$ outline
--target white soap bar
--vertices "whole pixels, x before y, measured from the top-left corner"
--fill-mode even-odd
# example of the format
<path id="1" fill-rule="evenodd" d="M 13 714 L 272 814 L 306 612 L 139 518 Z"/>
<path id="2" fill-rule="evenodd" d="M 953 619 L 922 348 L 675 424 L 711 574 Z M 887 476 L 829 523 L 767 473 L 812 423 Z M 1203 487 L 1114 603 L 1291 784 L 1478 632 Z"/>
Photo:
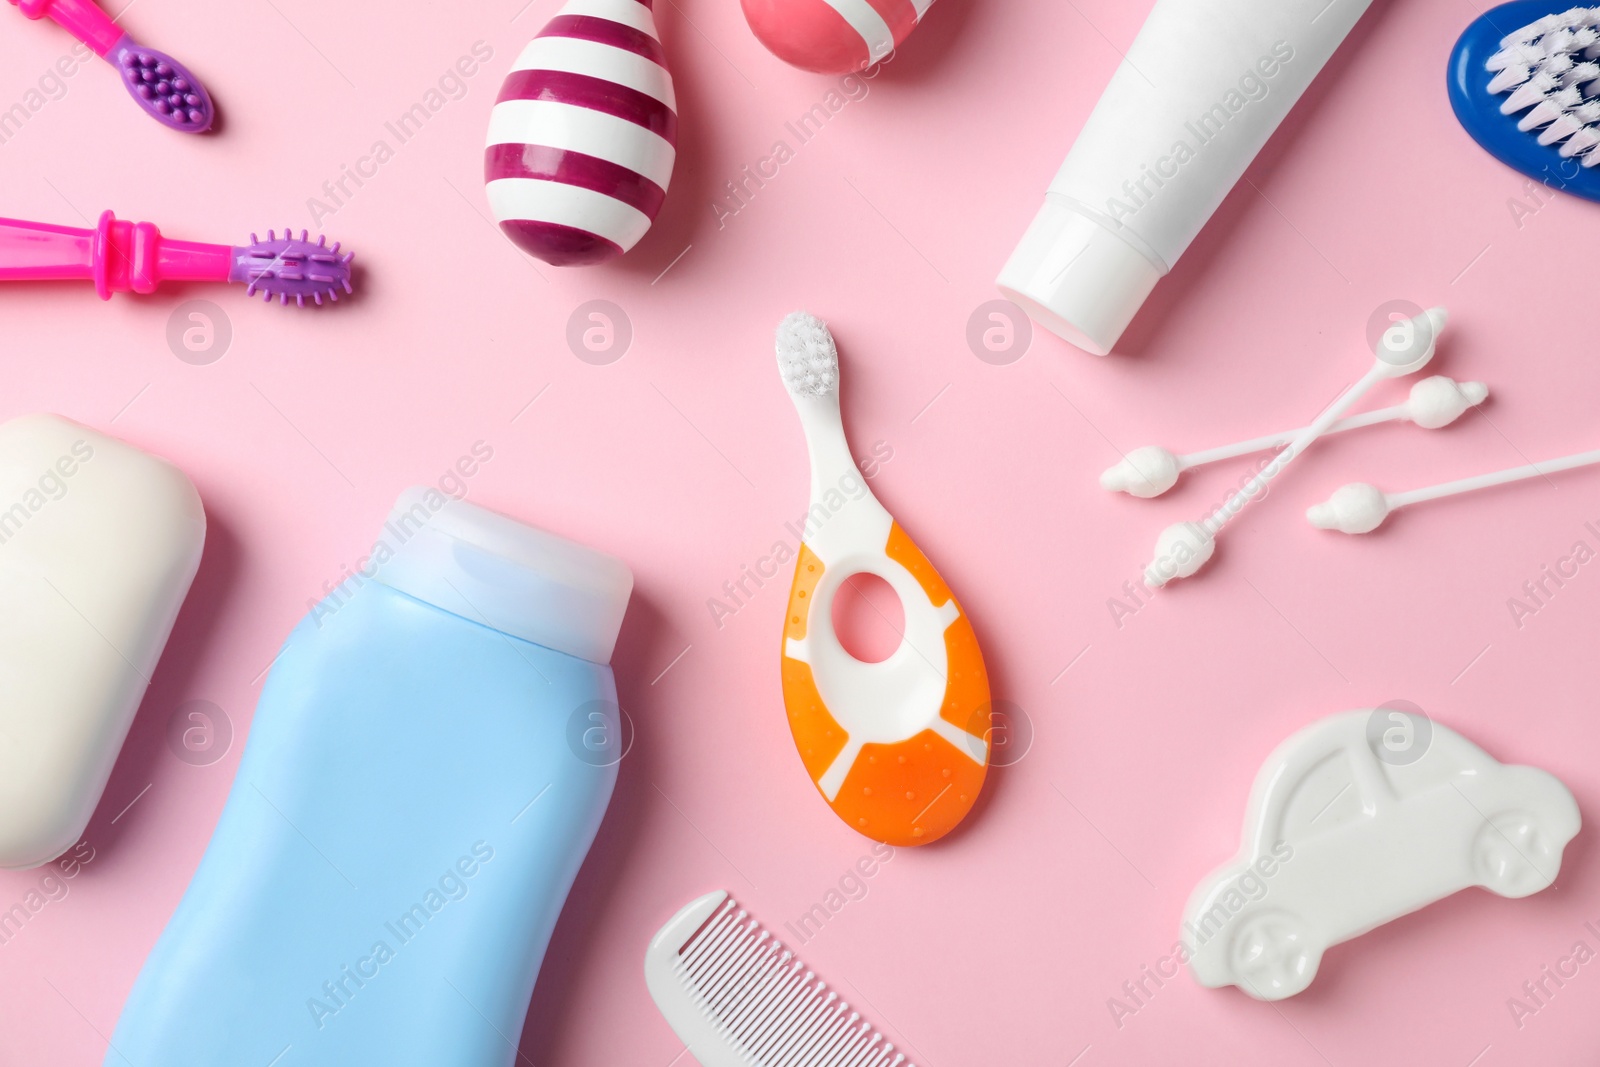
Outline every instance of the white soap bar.
<path id="1" fill-rule="evenodd" d="M 1257 999 L 1279 1000 L 1307 989 L 1326 949 L 1470 886 L 1479 886 L 1506 897 L 1526 897 L 1554 883 L 1566 848 L 1581 826 L 1573 794 L 1551 774 L 1533 767 L 1502 765 L 1460 735 L 1413 709 L 1388 707 L 1342 713 L 1316 723 L 1286 740 L 1262 766 L 1249 799 L 1242 847 L 1236 858 L 1201 882 L 1185 911 L 1182 940 L 1192 972 L 1203 986 L 1235 985 Z"/>
<path id="2" fill-rule="evenodd" d="M 196 488 L 179 469 L 124 443 L 56 415 L 22 416 L 0 426 L 0 637 L 0 869 L 30 868 L 48 862 L 78 842 L 93 813 L 199 564 L 206 521 Z"/>

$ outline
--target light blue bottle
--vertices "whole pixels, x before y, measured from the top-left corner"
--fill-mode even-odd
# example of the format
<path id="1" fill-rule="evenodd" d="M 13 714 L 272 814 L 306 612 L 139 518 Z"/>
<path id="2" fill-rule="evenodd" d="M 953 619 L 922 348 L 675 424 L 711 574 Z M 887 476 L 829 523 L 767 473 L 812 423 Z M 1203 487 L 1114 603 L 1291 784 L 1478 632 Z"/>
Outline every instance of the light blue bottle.
<path id="1" fill-rule="evenodd" d="M 106 1053 L 106 1067 L 511 1067 L 539 967 L 557 916 L 609 803 L 622 751 L 614 682 L 608 663 L 633 582 L 627 567 L 611 558 L 429 489 L 403 493 L 363 573 L 320 604 L 293 631 L 267 679 L 233 789 L 193 881 L 138 977 Z"/>

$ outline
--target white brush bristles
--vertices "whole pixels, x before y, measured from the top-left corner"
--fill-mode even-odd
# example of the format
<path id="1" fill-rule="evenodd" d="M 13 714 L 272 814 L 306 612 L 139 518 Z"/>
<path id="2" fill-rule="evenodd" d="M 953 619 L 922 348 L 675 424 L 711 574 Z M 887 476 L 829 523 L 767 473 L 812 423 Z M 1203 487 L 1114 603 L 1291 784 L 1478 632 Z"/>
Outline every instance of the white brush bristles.
<path id="1" fill-rule="evenodd" d="M 1486 85 L 1491 95 L 1509 94 L 1500 107 L 1502 115 L 1522 114 L 1517 127 L 1524 132 L 1541 131 L 1537 139 L 1541 145 L 1560 144 L 1563 158 L 1578 158 L 1586 168 L 1600 164 L 1600 62 L 1600 8 L 1577 7 L 1563 13 L 1547 16 L 1502 39 L 1501 49 L 1484 64 L 1491 77 Z"/>
<path id="2" fill-rule="evenodd" d="M 835 342 L 825 322 L 804 311 L 790 314 L 778 326 L 776 341 L 777 359 L 782 380 L 792 396 L 819 399 L 835 392 L 839 381 L 839 363 Z"/>

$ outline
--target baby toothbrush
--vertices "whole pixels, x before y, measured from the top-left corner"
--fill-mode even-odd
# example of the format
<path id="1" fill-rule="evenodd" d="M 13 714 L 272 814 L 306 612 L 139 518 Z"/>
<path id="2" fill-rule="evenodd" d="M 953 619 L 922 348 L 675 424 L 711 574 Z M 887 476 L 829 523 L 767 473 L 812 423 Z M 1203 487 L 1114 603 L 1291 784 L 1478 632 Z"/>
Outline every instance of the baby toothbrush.
<path id="1" fill-rule="evenodd" d="M 1110 491 L 1122 491 L 1139 498 L 1159 497 L 1173 487 L 1181 473 L 1205 465 L 1281 447 L 1291 442 L 1303 430 L 1293 430 L 1180 456 L 1158 446 L 1146 446 L 1130 451 L 1120 463 L 1106 470 L 1100 477 L 1101 486 Z M 1477 381 L 1459 384 L 1447 376 L 1434 376 L 1415 383 L 1407 402 L 1339 420 L 1326 430 L 1329 435 L 1391 422 L 1409 421 L 1425 429 L 1439 429 L 1454 423 L 1464 412 L 1482 403 L 1488 396 L 1487 386 Z"/>
<path id="2" fill-rule="evenodd" d="M 1146 585 L 1158 589 L 1176 578 L 1186 578 L 1198 572 L 1214 555 L 1218 533 L 1250 502 L 1380 381 L 1403 377 L 1421 370 L 1435 357 L 1438 338 L 1448 319 L 1443 308 L 1434 308 L 1388 330 L 1376 345 L 1374 363 L 1364 376 L 1337 398 L 1311 425 L 1306 427 L 1260 472 L 1200 522 L 1185 522 L 1170 527 L 1159 536 L 1153 561 L 1145 570 Z"/>
<path id="3" fill-rule="evenodd" d="M 247 295 L 261 293 L 268 302 L 276 296 L 280 304 L 337 301 L 341 292 L 352 292 L 351 252 L 341 252 L 338 242 L 329 247 L 321 235 L 313 243 L 303 229 L 297 239 L 288 228 L 280 238 L 270 229 L 264 242 L 252 232 L 250 245 L 233 247 L 164 238 L 152 223 L 119 220 L 106 210 L 92 230 L 0 218 L 0 281 L 92 280 L 102 300 L 117 292 L 150 293 L 165 281 L 235 282 L 245 284 Z"/>
<path id="4" fill-rule="evenodd" d="M 1416 504 L 1544 476 L 1600 463 L 1600 449 L 1570 456 L 1401 493 L 1386 494 L 1368 483 L 1352 483 L 1337 490 L 1329 500 L 1308 509 L 1307 518 L 1316 527 L 1351 534 L 1363 534 L 1375 530 L 1396 510 Z"/>
<path id="5" fill-rule="evenodd" d="M 26 17 L 36 20 L 47 16 L 66 29 L 94 52 L 117 68 L 129 93 L 149 115 L 170 128 L 198 134 L 211 128 L 216 112 L 206 89 L 189 70 L 165 53 L 140 45 L 91 0 L 10 0 Z"/>
<path id="6" fill-rule="evenodd" d="M 776 345 L 779 370 L 801 420 L 810 452 L 811 496 L 784 628 L 782 679 L 790 726 L 805 767 L 826 801 L 847 824 L 866 836 L 895 846 L 928 844 L 954 828 L 972 808 L 987 772 L 990 695 L 985 666 L 972 626 L 937 571 L 874 496 L 859 475 L 844 434 L 839 404 L 839 364 L 835 343 L 825 324 L 809 314 L 795 313 L 779 326 Z M 841 644 L 832 622 L 833 599 L 847 578 L 872 573 L 889 583 L 903 607 L 905 628 L 899 648 L 880 664 L 858 661 Z"/>

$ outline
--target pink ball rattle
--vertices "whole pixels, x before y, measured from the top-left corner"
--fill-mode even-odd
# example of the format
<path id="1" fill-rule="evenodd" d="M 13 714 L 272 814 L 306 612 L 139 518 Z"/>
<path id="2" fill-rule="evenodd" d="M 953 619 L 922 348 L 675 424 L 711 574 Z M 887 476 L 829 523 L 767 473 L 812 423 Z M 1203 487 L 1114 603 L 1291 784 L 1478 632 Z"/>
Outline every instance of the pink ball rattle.
<path id="1" fill-rule="evenodd" d="M 794 66 L 817 73 L 842 74 L 862 70 L 882 60 L 899 47 L 920 22 L 934 0 L 741 0 L 744 13 L 756 37 L 775 55 Z"/>

